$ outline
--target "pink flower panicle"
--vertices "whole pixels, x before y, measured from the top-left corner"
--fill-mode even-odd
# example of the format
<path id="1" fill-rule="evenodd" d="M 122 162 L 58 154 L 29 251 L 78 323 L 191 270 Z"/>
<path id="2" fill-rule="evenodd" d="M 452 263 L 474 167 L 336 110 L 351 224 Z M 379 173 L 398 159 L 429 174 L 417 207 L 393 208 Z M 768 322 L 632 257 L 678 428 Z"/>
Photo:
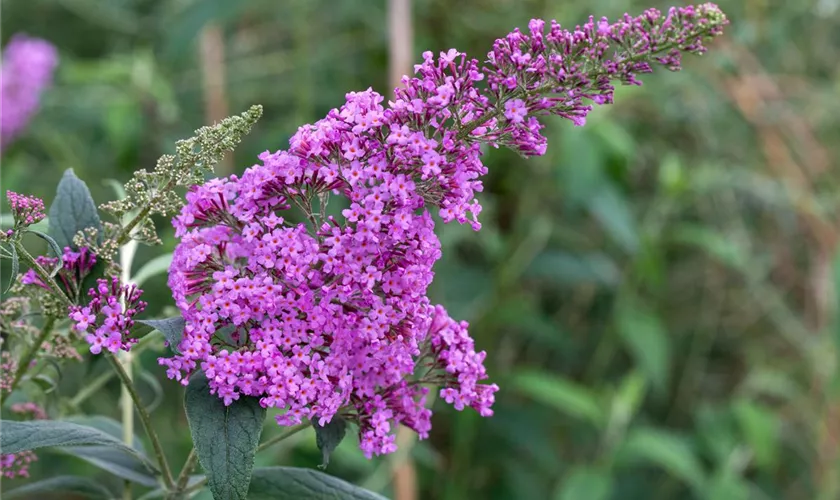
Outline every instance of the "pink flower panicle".
<path id="1" fill-rule="evenodd" d="M 486 384 L 485 353 L 476 351 L 466 323 L 453 321 L 442 306 L 433 306 L 426 294 L 441 250 L 430 209 L 436 210 L 444 222 L 468 223 L 478 231 L 481 207 L 474 195 L 482 190 L 481 142 L 512 147 L 526 155 L 543 154 L 546 142 L 536 115 L 551 113 L 582 122 L 588 110 L 581 99 L 604 103 L 612 101 L 611 78 L 633 83 L 632 75 L 650 68 L 643 62 L 664 51 L 670 59 L 658 61 L 673 69 L 678 60 L 671 49 L 701 52 L 700 38 L 717 32 L 725 20 L 715 6 L 675 9 L 666 18 L 652 12 L 611 25 L 591 22 L 570 34 L 553 24 L 550 35 L 542 35 L 542 21 L 533 21 L 530 37 L 516 32 L 497 42 L 486 69 L 454 49 L 435 57 L 428 51 L 385 108 L 382 96 L 371 90 L 347 93 L 345 104 L 314 124 L 301 126 L 291 139 L 289 151 L 265 152 L 243 175 L 213 180 L 191 189 L 181 213 L 172 221 L 179 241 L 170 270 L 169 285 L 187 323 L 175 357 L 160 360 L 169 377 L 185 383 L 198 369 L 207 376 L 212 392 L 228 405 L 243 396 L 258 397 L 262 405 L 286 410 L 276 419 L 280 425 L 292 425 L 307 417 L 323 426 L 337 416 L 359 424 L 360 446 L 367 456 L 395 451 L 395 424 L 403 423 L 425 438 L 431 427 L 431 412 L 424 406 L 429 384 L 441 386 L 440 396 L 459 410 L 469 406 L 489 417 L 498 385 Z M 325 207 L 331 195 L 345 197 L 349 206 L 338 217 L 328 216 Z M 287 213 L 293 206 L 303 213 L 308 223 L 292 223 Z M 608 48 L 631 42 L 608 60 Z"/>
<path id="2" fill-rule="evenodd" d="M 98 279 L 96 288 L 91 288 L 88 293 L 91 301 L 85 306 L 71 306 L 70 311 L 70 318 L 76 331 L 86 335 L 85 340 L 91 345 L 90 350 L 92 354 L 99 354 L 103 347 L 112 353 L 116 353 L 121 349 L 127 351 L 138 340 L 129 337 L 131 329 L 134 325 L 134 316 L 146 309 L 147 303 L 139 300 L 143 292 L 134 285 L 123 285 L 117 277 L 109 279 Z"/>
<path id="3" fill-rule="evenodd" d="M 44 203 L 42 199 L 33 196 L 23 195 L 7 190 L 6 196 L 9 203 L 16 227 L 25 227 L 36 223 L 42 220 L 46 217 Z"/>
<path id="4" fill-rule="evenodd" d="M 638 17 L 627 15 L 612 24 L 605 17 L 597 21 L 592 17 L 582 26 L 577 26 L 571 31 L 563 29 L 559 23 L 552 21 L 547 34 L 544 21 L 535 19 L 530 22 L 527 34 L 517 29 L 504 38 L 496 40 L 493 50 L 489 52 L 486 73 L 493 101 L 505 104 L 506 127 L 472 132 L 482 139 L 497 142 L 517 148 L 527 155 L 542 154 L 545 148 L 544 138 L 538 136 L 535 122 L 524 122 L 521 114 L 510 114 L 507 107 L 514 101 L 518 110 L 524 103 L 531 117 L 543 114 L 554 114 L 568 119 L 578 126 L 585 124 L 586 117 L 593 107 L 585 101 L 601 104 L 612 104 L 614 92 L 613 81 L 634 85 L 642 85 L 636 75 L 652 72 L 651 64 L 660 64 L 673 71 L 680 70 L 682 52 L 701 54 L 705 52 L 704 40 L 721 34 L 728 21 L 717 5 L 708 3 L 696 6 L 673 7 L 664 15 L 658 9 L 650 9 Z"/>
<path id="5" fill-rule="evenodd" d="M 33 402 L 27 402 L 23 403 L 15 403 L 10 406 L 10 410 L 14 413 L 19 414 L 34 420 L 43 420 L 48 418 L 46 413 L 42 407 Z"/>
<path id="6" fill-rule="evenodd" d="M 23 131 L 38 108 L 41 94 L 51 84 L 54 71 L 58 62 L 58 55 L 55 47 L 46 41 L 21 34 L 16 34 L 11 39 L 3 53 L 2 70 L 0 70 L 0 105 L 3 111 L 0 121 L 0 150 L 4 149 L 9 143 Z"/>
<path id="7" fill-rule="evenodd" d="M 14 377 L 18 369 L 18 365 L 17 360 L 12 357 L 11 353 L 7 350 L 3 350 L 0 354 L 0 391 L 10 391 Z"/>
<path id="8" fill-rule="evenodd" d="M 65 247 L 62 256 L 62 268 L 56 276 L 58 283 L 62 285 L 67 292 L 78 290 L 85 278 L 89 275 L 97 261 L 95 255 L 86 247 L 80 247 L 78 251 L 74 251 L 69 247 Z M 49 290 L 49 286 L 41 279 L 33 269 L 28 269 L 21 277 L 21 283 L 25 285 L 34 285 Z M 58 258 L 43 256 L 38 256 L 35 261 L 45 269 L 51 269 L 58 264 Z"/>
<path id="9" fill-rule="evenodd" d="M 37 460 L 37 456 L 31 451 L 22 451 L 14 454 L 0 454 L 0 476 L 10 479 L 18 477 L 29 477 L 29 465 L 33 462 Z"/>
<path id="10" fill-rule="evenodd" d="M 243 396 L 259 397 L 264 406 L 288 409 L 277 421 L 288 426 L 310 417 L 323 425 L 337 415 L 359 423 L 362 450 L 368 455 L 394 451 L 394 423 L 402 423 L 427 436 L 432 413 L 425 408 L 426 382 L 444 382 L 466 402 L 488 415 L 496 387 L 476 384 L 487 376 L 482 367 L 452 361 L 452 376 L 444 376 L 443 349 L 433 349 L 430 328 L 435 317 L 446 317 L 442 308 L 434 309 L 425 295 L 441 250 L 426 204 L 436 204 L 447 219 L 465 222 L 467 212 L 478 213 L 477 203 L 464 201 L 481 188 L 477 177 L 484 172 L 477 145 L 465 144 L 445 129 L 425 135 L 426 126 L 447 119 L 447 99 L 462 99 L 446 89 L 432 95 L 409 82 L 408 90 L 386 111 L 380 95 L 370 90 L 347 95 L 347 103 L 314 125 L 303 126 L 291 140 L 291 151 L 261 154 L 262 163 L 247 170 L 242 177 L 214 180 L 192 190 L 180 215 L 173 222 L 181 241 L 174 254 L 169 284 L 188 324 L 175 357 L 160 360 L 170 377 L 185 381 L 198 367 L 207 375 L 212 390 L 227 404 Z M 336 193 L 351 200 L 341 220 L 311 211 L 311 201 Z M 311 225 L 291 223 L 278 214 L 296 205 L 306 213 Z M 472 350 L 472 342 L 451 346 L 463 359 L 484 359 Z M 475 80 L 475 67 L 462 63 L 457 77 L 464 86 Z M 415 365 L 421 361 L 431 364 L 428 376 L 414 376 Z M 447 78 L 431 68 L 429 78 Z M 469 91 L 464 98 L 479 98 Z"/>

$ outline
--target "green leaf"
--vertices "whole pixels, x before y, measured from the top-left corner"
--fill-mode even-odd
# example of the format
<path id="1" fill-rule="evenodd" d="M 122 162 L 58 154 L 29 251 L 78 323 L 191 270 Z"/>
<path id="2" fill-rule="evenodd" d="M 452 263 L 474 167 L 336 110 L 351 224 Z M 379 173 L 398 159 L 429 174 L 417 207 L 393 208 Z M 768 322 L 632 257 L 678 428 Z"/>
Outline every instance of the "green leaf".
<path id="1" fill-rule="evenodd" d="M 604 170 L 606 164 L 602 145 L 591 135 L 589 128 L 561 128 L 562 134 L 556 143 L 558 147 L 554 149 L 560 157 L 561 167 L 557 169 L 558 180 L 566 198 L 570 204 L 585 206 L 593 194 L 609 181 Z"/>
<path id="2" fill-rule="evenodd" d="M 162 43 L 164 57 L 171 59 L 182 56 L 197 37 L 202 28 L 209 23 L 215 21 L 221 23 L 226 20 L 234 19 L 237 14 L 241 13 L 243 4 L 239 2 L 231 2 L 224 0 L 206 0 L 187 4 L 174 15 L 167 18 L 165 36 Z"/>
<path id="3" fill-rule="evenodd" d="M 670 369 L 670 340 L 658 317 L 635 300 L 625 299 L 618 304 L 615 319 L 619 335 L 639 367 L 652 383 L 653 387 L 661 393 L 666 392 Z"/>
<path id="4" fill-rule="evenodd" d="M 192 377 L 185 393 L 185 407 L 195 448 L 201 464 L 207 475 L 210 488 L 215 498 L 222 499 L 238 500 L 246 498 L 253 468 L 255 452 L 258 445 L 266 410 L 261 407 L 257 398 L 244 396 L 227 406 L 215 395 L 210 393 L 208 380 L 200 374 Z"/>
<path id="5" fill-rule="evenodd" d="M 131 281 L 138 286 L 140 286 L 150 278 L 168 271 L 172 260 L 173 254 L 169 253 L 157 257 L 151 260 L 141 267 L 135 275 L 133 276 Z"/>
<path id="6" fill-rule="evenodd" d="M 637 147 L 634 136 L 628 132 L 626 128 L 613 121 L 608 115 L 600 115 L 601 119 L 593 122 L 589 131 L 596 136 L 604 148 L 606 153 L 613 157 L 626 162 L 636 157 Z M 595 118 L 595 113 L 591 117 Z"/>
<path id="7" fill-rule="evenodd" d="M 635 371 L 624 377 L 612 398 L 610 412 L 608 431 L 604 435 L 602 442 L 610 447 L 623 438 L 626 429 L 638 410 L 644 398 L 647 388 L 647 380 L 642 374 Z"/>
<path id="8" fill-rule="evenodd" d="M 185 319 L 181 316 L 177 316 L 163 319 L 141 320 L 137 320 L 137 323 L 143 324 L 159 331 L 163 334 L 170 348 L 175 354 L 179 354 L 178 347 L 183 336 L 183 332 L 186 324 Z"/>
<path id="9" fill-rule="evenodd" d="M 154 476 L 150 475 L 144 463 L 133 455 L 126 454 L 121 450 L 103 446 L 87 446 L 77 447 L 60 447 L 58 451 L 81 459 L 93 465 L 118 477 L 149 487 L 156 487 L 158 483 Z"/>
<path id="10" fill-rule="evenodd" d="M 98 236 L 100 243 L 102 236 L 101 223 L 95 203 L 86 184 L 75 175 L 72 169 L 67 169 L 64 174 L 58 186 L 56 196 L 49 210 L 49 233 L 60 247 L 71 247 L 76 251 L 77 247 L 73 243 L 73 238 L 80 231 L 90 227 L 98 229 Z"/>
<path id="11" fill-rule="evenodd" d="M 705 480 L 705 473 L 699 461 L 694 452 L 683 437 L 662 430 L 650 428 L 638 428 L 631 431 L 618 451 L 616 460 L 620 463 L 630 463 L 645 462 L 659 466 L 675 477 L 682 480 L 697 491 L 701 491 Z"/>
<path id="12" fill-rule="evenodd" d="M 123 2 L 112 2 L 105 4 L 92 0 L 73 0 L 71 1 L 63 1 L 61 5 L 73 14 L 93 26 L 103 27 L 114 32 L 119 32 L 128 34 L 135 33 L 139 30 L 142 23 L 138 15 Z"/>
<path id="13" fill-rule="evenodd" d="M 695 247 L 707 253 L 710 257 L 735 270 L 745 270 L 750 259 L 747 252 L 736 241 L 706 227 L 690 224 L 684 224 L 677 227 L 671 235 L 671 241 Z"/>
<path id="14" fill-rule="evenodd" d="M 11 262 L 12 270 L 11 270 L 9 282 L 5 289 L 3 293 L 6 293 L 14 284 L 17 277 L 19 273 L 19 257 L 16 249 L 13 243 L 10 245 L 11 257 Z"/>
<path id="15" fill-rule="evenodd" d="M 123 185 L 115 179 L 105 179 L 102 183 L 109 186 L 113 189 L 118 200 L 122 200 L 126 198 L 126 192 Z"/>
<path id="16" fill-rule="evenodd" d="M 3 420 L 0 423 L 0 448 L 5 454 L 48 447 L 73 446 L 107 446 L 121 450 L 138 458 L 149 471 L 156 471 L 155 467 L 138 451 L 126 445 L 116 438 L 96 428 L 65 421 L 42 420 L 23 422 Z"/>
<path id="17" fill-rule="evenodd" d="M 778 417 L 770 410 L 758 403 L 742 399 L 733 403 L 733 410 L 742 432 L 754 454 L 757 465 L 761 467 L 774 467 L 778 461 L 779 451 L 779 426 Z"/>
<path id="18" fill-rule="evenodd" d="M 151 373 L 145 370 L 141 370 L 139 373 L 139 380 L 144 382 L 145 386 L 148 386 L 152 394 L 152 400 L 145 405 L 148 412 L 150 413 L 162 403 L 164 396 L 163 388 L 157 378 Z M 138 388 L 143 387 L 138 382 Z"/>
<path id="19" fill-rule="evenodd" d="M 614 399 L 614 404 L 620 408 L 621 412 L 631 416 L 635 414 L 644 398 L 646 390 L 646 381 L 641 374 L 634 372 L 628 375 L 623 379 Z"/>
<path id="20" fill-rule="evenodd" d="M 54 255 L 57 257 L 58 261 L 54 269 L 50 272 L 50 276 L 53 277 L 62 269 L 63 265 L 63 250 L 59 247 L 57 243 L 53 238 L 46 234 L 40 231 L 34 230 L 28 230 L 25 232 L 34 234 L 47 242 Z"/>
<path id="21" fill-rule="evenodd" d="M 123 442 L 124 431 L 122 423 L 112 418 L 101 415 L 92 415 L 90 416 L 78 416 L 68 417 L 66 421 L 77 424 L 95 428 Z M 141 439 L 135 434 L 130 446 L 145 456 L 145 451 Z"/>
<path id="22" fill-rule="evenodd" d="M 323 427 L 318 424 L 317 420 L 312 422 L 312 427 L 314 428 L 316 436 L 316 443 L 319 449 L 322 453 L 323 461 L 319 467 L 324 470 L 329 463 L 330 455 L 341 442 L 345 436 L 347 424 L 345 420 L 336 415 Z"/>
<path id="23" fill-rule="evenodd" d="M 38 374 L 30 378 L 29 379 L 40 387 L 45 394 L 49 394 L 53 392 L 58 387 L 58 383 L 50 377 L 42 374 Z"/>
<path id="24" fill-rule="evenodd" d="M 796 381 L 792 380 L 789 374 L 780 370 L 774 370 L 767 368 L 757 368 L 750 371 L 747 375 L 746 379 L 741 383 L 740 392 L 744 394 L 759 396 L 769 396 L 777 398 L 784 401 L 790 401 L 797 397 L 804 389 Z M 840 348 L 837 353 L 840 354 Z"/>
<path id="25" fill-rule="evenodd" d="M 717 500 L 721 499 L 732 500 L 747 500 L 751 498 L 750 491 L 750 486 L 748 482 L 728 470 L 718 474 L 710 480 L 708 485 L 704 489 L 704 494 L 702 498 L 706 500 Z"/>
<path id="26" fill-rule="evenodd" d="M 614 286 L 621 280 L 621 273 L 614 261 L 604 254 L 594 253 L 579 255 L 554 250 L 545 252 L 537 256 L 523 274 L 527 277 L 549 279 L 565 286 L 576 286 L 584 284 L 594 284 L 606 286 Z"/>
<path id="27" fill-rule="evenodd" d="M 541 372 L 531 371 L 517 373 L 511 381 L 512 386 L 519 392 L 528 396 L 535 400 L 547 405 L 552 406 L 573 417 L 589 421 L 599 428 L 605 421 L 605 412 L 599 403 L 595 394 L 586 388 L 582 386 L 563 378 L 546 374 Z"/>
<path id="28" fill-rule="evenodd" d="M 737 429 L 732 420 L 731 408 L 716 404 L 711 404 L 707 402 L 700 402 L 692 409 L 694 422 L 693 435 L 702 451 L 709 459 L 711 463 L 720 464 L 728 464 L 741 453 L 738 448 L 743 448 L 741 440 L 737 433 Z"/>
<path id="29" fill-rule="evenodd" d="M 672 152 L 665 155 L 659 166 L 658 175 L 658 180 L 660 185 L 666 194 L 672 196 L 677 196 L 685 192 L 689 185 L 689 179 L 678 155 Z"/>
<path id="30" fill-rule="evenodd" d="M 386 500 L 382 496 L 316 470 L 290 467 L 264 467 L 255 469 L 248 492 L 247 500 Z"/>
<path id="31" fill-rule="evenodd" d="M 158 487 L 140 496 L 137 500 L 151 500 L 168 498 L 167 497 L 169 493 L 163 488 Z M 187 483 L 187 489 L 188 489 L 196 485 L 200 482 L 205 480 L 205 476 L 200 474 L 195 475 L 191 475 Z M 198 492 L 205 491 L 202 487 L 196 491 Z M 203 496 L 196 496 L 192 498 L 203 498 Z"/>
<path id="32" fill-rule="evenodd" d="M 555 500 L 605 500 L 610 497 L 612 490 L 612 478 L 608 472 L 588 467 L 578 467 L 571 470 L 564 479 L 562 484 L 555 495 Z"/>
<path id="33" fill-rule="evenodd" d="M 588 200 L 588 209 L 607 231 L 611 239 L 621 246 L 623 250 L 631 254 L 635 253 L 639 248 L 639 238 L 635 221 L 632 215 L 632 208 L 627 202 L 626 198 L 613 185 L 606 185 Z"/>
<path id="34" fill-rule="evenodd" d="M 10 500 L 18 498 L 29 499 L 39 499 L 48 498 L 54 495 L 60 495 L 62 499 L 68 494 L 75 498 L 81 498 L 97 500 L 111 500 L 117 497 L 103 486 L 89 478 L 73 476 L 58 476 L 49 479 L 33 482 L 3 493 L 3 498 Z"/>
<path id="35" fill-rule="evenodd" d="M 152 327 L 141 322 L 141 320 L 137 320 L 130 330 L 130 337 L 135 338 L 141 338 L 157 330 Z"/>

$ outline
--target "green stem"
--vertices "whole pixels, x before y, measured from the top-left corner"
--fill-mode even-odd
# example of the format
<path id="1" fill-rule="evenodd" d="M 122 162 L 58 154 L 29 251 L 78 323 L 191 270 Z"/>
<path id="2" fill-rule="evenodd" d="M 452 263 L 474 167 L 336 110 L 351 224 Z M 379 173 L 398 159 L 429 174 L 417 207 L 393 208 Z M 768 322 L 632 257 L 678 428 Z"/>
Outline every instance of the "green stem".
<path id="1" fill-rule="evenodd" d="M 116 243 L 121 246 L 127 242 L 130 238 L 131 231 L 145 218 L 148 216 L 151 211 L 151 203 L 145 207 L 130 221 L 126 224 L 115 238 Z"/>
<path id="2" fill-rule="evenodd" d="M 82 403 L 95 394 L 108 382 L 116 375 L 113 371 L 107 371 L 99 376 L 92 382 L 84 387 L 69 403 L 73 409 L 78 410 Z M 155 332 L 151 332 L 139 340 L 132 348 L 132 352 L 135 356 L 142 352 L 151 345 L 154 341 L 160 338 Z"/>
<path id="3" fill-rule="evenodd" d="M 70 307 L 72 303 L 63 290 L 53 278 L 28 252 L 20 241 L 15 241 L 14 244 L 16 250 L 20 258 L 33 269 L 36 273 L 50 288 L 56 295 L 65 307 Z"/>
<path id="4" fill-rule="evenodd" d="M 311 422 L 305 422 L 291 427 L 281 434 L 264 442 L 257 447 L 256 451 L 259 452 L 264 450 L 296 434 L 310 426 Z M 183 490 L 180 494 L 188 494 L 196 491 L 202 488 L 207 481 L 207 478 L 205 477 L 192 486 Z M 182 476 L 184 473 L 182 470 Z M 187 478 L 189 475 L 187 472 Z"/>
<path id="5" fill-rule="evenodd" d="M 258 446 L 256 450 L 258 452 L 262 451 L 288 438 L 309 427 L 312 424 L 309 422 L 305 422 L 291 427 L 287 430 L 281 434 L 277 436 L 266 441 Z"/>
<path id="6" fill-rule="evenodd" d="M 43 344 L 47 339 L 52 331 L 56 318 L 52 316 L 48 316 L 39 334 L 32 344 L 19 361 L 17 369 L 8 391 L 9 395 L 13 392 L 21 380 L 28 369 L 30 364 Z"/>
<path id="7" fill-rule="evenodd" d="M 122 416 L 123 432 L 123 440 L 129 448 L 133 444 L 134 432 L 134 415 L 131 396 L 128 389 L 128 385 L 124 383 L 121 393 L 120 404 Z M 117 360 L 117 362 L 123 365 L 129 380 L 133 386 L 133 378 L 132 359 L 133 355 L 131 351 L 125 351 L 120 353 L 121 354 Z M 124 487 L 123 500 L 132 500 L 131 482 L 126 481 Z"/>
<path id="8" fill-rule="evenodd" d="M 182 469 L 177 481 L 176 488 L 176 493 L 181 492 L 186 488 L 190 475 L 198 460 L 198 457 L 195 448 L 193 448 L 190 453 Z"/>
<path id="9" fill-rule="evenodd" d="M 488 114 L 479 117 L 462 127 L 457 136 L 458 140 L 462 140 L 468 137 L 475 129 L 493 119 L 501 115 L 502 111 L 498 109 Z"/>
<path id="10" fill-rule="evenodd" d="M 172 177 L 163 188 L 157 191 L 158 194 L 152 197 L 146 204 L 120 231 L 114 239 L 117 245 L 121 246 L 128 242 L 131 237 L 131 233 L 136 226 L 142 221 L 149 216 L 153 208 L 159 201 L 159 195 L 167 192 L 173 189 L 177 185 L 176 178 Z"/>
<path id="11" fill-rule="evenodd" d="M 149 414 L 142 402 L 131 379 L 124 369 L 121 363 L 114 354 L 109 352 L 105 354 L 106 357 L 111 364 L 114 370 L 126 388 L 132 400 L 151 443 L 162 473 L 165 486 L 167 490 L 172 490 L 174 486 L 173 478 L 170 470 L 160 441 L 152 426 L 151 419 Z"/>
<path id="12" fill-rule="evenodd" d="M 70 406 L 75 410 L 79 410 L 81 404 L 94 394 L 98 392 L 105 384 L 113 378 L 114 374 L 111 370 L 102 374 L 92 382 L 88 384 L 80 391 L 77 394 L 73 399 L 69 401 Z"/>

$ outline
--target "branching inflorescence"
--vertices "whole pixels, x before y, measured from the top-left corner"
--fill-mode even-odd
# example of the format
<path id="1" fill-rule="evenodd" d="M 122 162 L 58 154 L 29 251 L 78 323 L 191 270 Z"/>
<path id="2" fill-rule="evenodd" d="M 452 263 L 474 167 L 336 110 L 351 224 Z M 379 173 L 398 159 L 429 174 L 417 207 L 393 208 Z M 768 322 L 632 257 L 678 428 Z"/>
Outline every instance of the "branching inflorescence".
<path id="1" fill-rule="evenodd" d="M 527 34 L 517 30 L 495 43 L 484 66 L 453 49 L 436 58 L 428 51 L 389 104 L 373 90 L 348 93 L 346 103 L 316 123 L 298 128 L 287 151 L 267 152 L 241 176 L 234 175 L 189 188 L 186 204 L 173 222 L 179 238 L 168 281 L 187 325 L 174 357 L 160 359 L 170 377 L 185 383 L 198 370 L 207 376 L 212 391 L 228 405 L 242 397 L 259 397 L 262 405 L 287 410 L 276 418 L 280 425 L 294 425 L 306 418 L 323 425 L 339 417 L 359 424 L 361 447 L 367 456 L 395 451 L 394 424 L 402 423 L 426 438 L 431 426 L 426 400 L 430 385 L 441 387 L 439 395 L 460 410 L 469 406 L 485 416 L 491 415 L 497 385 L 485 383 L 484 352 L 477 352 L 465 322 L 453 321 L 442 306 L 432 304 L 426 294 L 442 249 L 434 232 L 433 207 L 444 222 L 457 221 L 478 230 L 481 207 L 474 195 L 482 190 L 481 143 L 509 147 L 527 156 L 544 154 L 546 145 L 537 116 L 555 114 L 582 126 L 592 104 L 607 104 L 613 101 L 613 83 L 638 84 L 636 74 L 650 72 L 655 64 L 679 70 L 681 53 L 704 53 L 703 40 L 719 34 L 727 20 L 715 5 L 708 4 L 674 9 L 664 14 L 654 10 L 613 23 L 592 20 L 569 31 L 552 22 L 546 34 L 544 21 L 532 20 Z M 102 281 L 95 293 L 102 307 L 74 308 L 73 319 L 80 330 L 94 329 L 92 350 L 126 348 L 132 343 L 123 335 L 142 304 L 120 306 L 119 297 L 136 302 L 140 292 Z M 149 198 L 160 182 L 139 179 L 127 203 L 109 207 L 119 215 Z M 346 197 L 349 206 L 339 217 L 328 215 L 327 206 L 330 196 Z M 306 223 L 291 223 L 289 213 L 293 207 L 305 215 Z M 161 198 L 161 213 L 171 210 L 175 201 Z M 184 183 L 171 175 L 165 183 Z"/>

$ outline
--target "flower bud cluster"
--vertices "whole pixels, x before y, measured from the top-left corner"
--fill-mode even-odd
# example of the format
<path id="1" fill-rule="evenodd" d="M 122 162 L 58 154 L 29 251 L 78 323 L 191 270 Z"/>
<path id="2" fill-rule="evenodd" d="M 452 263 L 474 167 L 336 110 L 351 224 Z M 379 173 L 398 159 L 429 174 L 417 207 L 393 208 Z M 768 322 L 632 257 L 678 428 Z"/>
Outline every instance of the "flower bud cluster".
<path id="1" fill-rule="evenodd" d="M 23 195 L 7 190 L 6 195 L 15 223 L 15 227 L 24 227 L 29 226 L 41 221 L 46 217 L 44 203 L 42 199 L 33 196 Z"/>

